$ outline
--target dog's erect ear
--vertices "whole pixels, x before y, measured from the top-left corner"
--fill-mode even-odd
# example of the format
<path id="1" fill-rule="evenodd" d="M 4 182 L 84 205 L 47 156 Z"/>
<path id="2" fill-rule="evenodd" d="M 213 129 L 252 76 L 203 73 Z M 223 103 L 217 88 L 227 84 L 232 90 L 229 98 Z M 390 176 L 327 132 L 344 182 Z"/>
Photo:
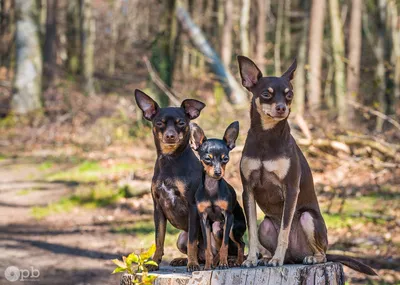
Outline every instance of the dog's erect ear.
<path id="1" fill-rule="evenodd" d="M 206 106 L 205 104 L 197 100 L 193 99 L 187 99 L 182 102 L 181 106 L 185 111 L 185 112 L 190 119 L 191 120 L 195 119 L 196 118 L 200 115 L 201 110 Z"/>
<path id="2" fill-rule="evenodd" d="M 259 79 L 263 76 L 262 73 L 253 61 L 248 58 L 244 56 L 238 56 L 237 58 L 238 60 L 240 73 L 242 80 L 242 84 L 245 88 L 249 89 L 254 86 L 255 86 Z"/>
<path id="3" fill-rule="evenodd" d="M 295 58 L 293 62 L 291 65 L 288 69 L 288 70 L 284 72 L 284 74 L 280 77 L 284 77 L 286 78 L 290 81 L 294 78 L 294 74 L 297 67 L 297 61 Z"/>
<path id="4" fill-rule="evenodd" d="M 190 124 L 190 128 L 191 134 L 190 143 L 191 147 L 195 150 L 198 150 L 199 148 L 207 139 L 205 136 L 204 131 L 195 123 L 191 122 Z"/>
<path id="5" fill-rule="evenodd" d="M 150 97 L 143 92 L 143 91 L 136 89 L 135 92 L 135 98 L 137 103 L 139 107 L 143 112 L 143 116 L 148 120 L 151 121 L 160 109 L 157 103 Z"/>
<path id="6" fill-rule="evenodd" d="M 225 132 L 223 139 L 227 145 L 230 150 L 232 150 L 235 146 L 236 139 L 238 138 L 239 130 L 239 123 L 237 120 L 229 125 Z"/>

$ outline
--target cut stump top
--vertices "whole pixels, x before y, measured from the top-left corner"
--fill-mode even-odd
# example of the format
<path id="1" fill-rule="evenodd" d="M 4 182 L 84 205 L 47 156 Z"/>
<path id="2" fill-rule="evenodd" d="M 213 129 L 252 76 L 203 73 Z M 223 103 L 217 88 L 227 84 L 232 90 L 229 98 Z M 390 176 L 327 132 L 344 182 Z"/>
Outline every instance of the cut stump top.
<path id="1" fill-rule="evenodd" d="M 198 271 L 191 273 L 186 273 L 186 267 L 163 267 L 158 271 L 152 272 L 159 276 L 155 281 L 154 285 L 248 285 L 268 284 L 275 285 L 292 285 L 297 284 L 316 285 L 335 284 L 340 285 L 344 284 L 344 277 L 343 268 L 340 263 L 336 263 L 328 262 L 328 263 L 313 265 L 286 265 L 279 267 L 269 267 L 261 266 L 253 268 L 231 268 L 226 270 Z M 121 279 L 120 285 L 132 285 L 132 275 L 124 274 Z"/>

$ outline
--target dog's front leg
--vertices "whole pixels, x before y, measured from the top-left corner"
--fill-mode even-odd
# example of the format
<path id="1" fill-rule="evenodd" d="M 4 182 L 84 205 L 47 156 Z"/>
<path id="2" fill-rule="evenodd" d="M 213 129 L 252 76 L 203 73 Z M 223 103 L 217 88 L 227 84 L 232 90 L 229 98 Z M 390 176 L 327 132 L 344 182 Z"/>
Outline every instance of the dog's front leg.
<path id="1" fill-rule="evenodd" d="M 212 269 L 213 263 L 213 257 L 211 241 L 211 232 L 210 223 L 208 219 L 208 216 L 206 212 L 202 212 L 204 213 L 200 213 L 200 223 L 201 225 L 205 248 L 206 249 L 205 256 L 206 260 L 204 270 L 208 270 Z"/>
<path id="2" fill-rule="evenodd" d="M 249 231 L 249 251 L 247 259 L 243 262 L 242 266 L 247 267 L 252 267 L 257 266 L 258 258 L 257 259 L 258 242 L 257 227 L 257 223 L 256 204 L 253 191 L 247 187 L 244 187 L 243 198 L 243 203 Z"/>
<path id="3" fill-rule="evenodd" d="M 283 210 L 283 214 L 278 239 L 277 247 L 274 254 L 272 258 L 268 263 L 268 265 L 273 266 L 282 266 L 284 262 L 286 252 L 288 247 L 290 230 L 294 214 L 296 208 L 297 200 L 299 192 L 299 186 L 287 186 L 284 191 L 286 192 Z"/>
<path id="4" fill-rule="evenodd" d="M 200 267 L 198 261 L 198 241 L 199 227 L 200 227 L 198 211 L 196 205 L 189 205 L 189 229 L 188 252 L 188 258 L 187 271 L 190 272 L 200 270 Z"/>
<path id="5" fill-rule="evenodd" d="M 155 199 L 154 202 L 154 214 L 155 232 L 156 250 L 153 257 L 153 259 L 158 265 L 161 261 L 164 253 L 164 245 L 166 230 L 166 218 L 159 204 Z M 155 266 L 150 266 L 147 268 L 151 271 L 152 270 L 156 270 L 159 268 Z"/>

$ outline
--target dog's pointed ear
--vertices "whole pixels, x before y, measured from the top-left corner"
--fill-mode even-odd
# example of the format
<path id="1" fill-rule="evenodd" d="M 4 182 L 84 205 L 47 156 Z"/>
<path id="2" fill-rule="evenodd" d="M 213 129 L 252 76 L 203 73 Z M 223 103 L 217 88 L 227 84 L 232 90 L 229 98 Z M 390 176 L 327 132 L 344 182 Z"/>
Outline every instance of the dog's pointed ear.
<path id="1" fill-rule="evenodd" d="M 195 150 L 198 150 L 199 148 L 207 139 L 205 135 L 203 130 L 195 123 L 191 122 L 190 125 L 190 130 L 191 134 L 190 143 L 191 147 Z"/>
<path id="2" fill-rule="evenodd" d="M 297 61 L 295 58 L 293 62 L 291 65 L 288 69 L 288 70 L 284 72 L 284 74 L 280 77 L 284 77 L 290 81 L 294 78 L 294 74 L 297 67 Z"/>
<path id="3" fill-rule="evenodd" d="M 185 111 L 186 115 L 192 120 L 196 118 L 200 115 L 201 110 L 206 106 L 205 104 L 197 100 L 193 99 L 187 99 L 182 102 L 181 106 Z"/>
<path id="4" fill-rule="evenodd" d="M 244 56 L 239 55 L 237 58 L 239 66 L 240 73 L 242 81 L 242 85 L 246 88 L 249 89 L 256 85 L 260 78 L 263 76 L 261 71 L 260 70 L 253 61 L 248 58 Z"/>
<path id="5" fill-rule="evenodd" d="M 144 118 L 150 121 L 153 119 L 158 112 L 160 108 L 156 102 L 150 97 L 142 91 L 136 88 L 135 93 L 135 98 L 137 103 L 139 107 L 142 110 Z"/>
<path id="6" fill-rule="evenodd" d="M 235 143 L 238 137 L 239 131 L 239 123 L 237 120 L 229 125 L 225 132 L 223 139 L 227 145 L 230 150 L 231 150 L 235 147 Z"/>

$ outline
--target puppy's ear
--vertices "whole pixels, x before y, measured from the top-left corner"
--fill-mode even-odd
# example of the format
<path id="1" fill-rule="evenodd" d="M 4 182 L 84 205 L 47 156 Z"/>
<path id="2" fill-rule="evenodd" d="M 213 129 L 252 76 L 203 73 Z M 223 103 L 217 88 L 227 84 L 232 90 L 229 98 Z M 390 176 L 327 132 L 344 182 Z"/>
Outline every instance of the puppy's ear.
<path id="1" fill-rule="evenodd" d="M 181 107 L 182 108 L 184 109 L 187 116 L 192 120 L 196 118 L 200 115 L 201 110 L 206 106 L 205 104 L 197 100 L 193 99 L 187 99 L 182 102 Z"/>
<path id="2" fill-rule="evenodd" d="M 227 145 L 230 150 L 231 150 L 235 147 L 235 143 L 237 139 L 239 132 L 239 123 L 237 120 L 229 125 L 225 132 L 223 139 Z"/>
<path id="3" fill-rule="evenodd" d="M 288 70 L 284 72 L 284 74 L 280 77 L 283 77 L 289 80 L 290 81 L 294 78 L 294 74 L 297 67 L 297 61 L 295 58 L 293 62 L 291 65 L 288 69 Z"/>
<path id="4" fill-rule="evenodd" d="M 242 81 L 242 85 L 246 88 L 249 89 L 256 85 L 260 78 L 263 76 L 262 73 L 253 61 L 248 58 L 244 56 L 239 55 L 237 58 L 239 64 L 239 68 Z"/>
<path id="5" fill-rule="evenodd" d="M 142 110 L 144 118 L 150 121 L 153 119 L 160 109 L 157 103 L 150 97 L 143 92 L 143 91 L 136 89 L 135 92 L 135 98 L 137 103 L 139 107 Z"/>
<path id="6" fill-rule="evenodd" d="M 207 139 L 205 136 L 204 131 L 195 123 L 191 122 L 190 125 L 191 136 L 190 141 L 191 146 L 194 150 L 198 150 L 199 148 Z"/>

